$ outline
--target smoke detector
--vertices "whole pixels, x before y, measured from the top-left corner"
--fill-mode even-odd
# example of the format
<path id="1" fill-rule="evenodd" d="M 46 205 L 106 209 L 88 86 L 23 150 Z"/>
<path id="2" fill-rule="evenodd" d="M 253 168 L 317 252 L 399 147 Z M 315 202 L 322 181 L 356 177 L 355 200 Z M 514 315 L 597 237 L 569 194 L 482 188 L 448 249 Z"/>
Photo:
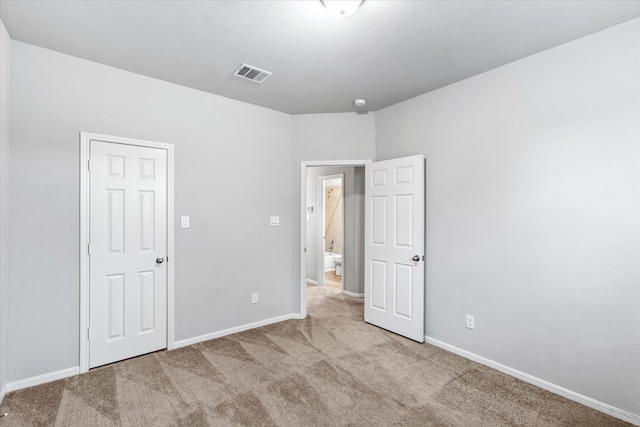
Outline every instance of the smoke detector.
<path id="1" fill-rule="evenodd" d="M 272 75 L 272 73 L 247 64 L 242 63 L 236 70 L 233 75 L 240 78 L 254 82 L 259 84 L 263 83 L 266 79 Z"/>
<path id="2" fill-rule="evenodd" d="M 354 100 L 354 106 L 359 107 L 364 107 L 366 104 L 366 99 L 363 99 L 359 98 Z"/>

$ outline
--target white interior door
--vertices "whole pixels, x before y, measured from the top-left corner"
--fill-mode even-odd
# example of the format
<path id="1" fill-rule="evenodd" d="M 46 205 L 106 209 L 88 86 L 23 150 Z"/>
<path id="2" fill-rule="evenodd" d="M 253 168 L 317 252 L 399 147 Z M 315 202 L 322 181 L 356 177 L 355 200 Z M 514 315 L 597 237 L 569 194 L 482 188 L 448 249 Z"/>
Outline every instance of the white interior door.
<path id="1" fill-rule="evenodd" d="M 366 164 L 365 215 L 365 321 L 419 342 L 424 342 L 424 291 L 425 181 L 424 157 L 420 155 Z"/>
<path id="2" fill-rule="evenodd" d="M 91 140 L 90 147 L 90 257 L 89 311 L 90 325 L 89 364 L 90 368 L 165 348 L 167 344 L 167 270 L 166 266 L 167 244 L 167 150 Z"/>

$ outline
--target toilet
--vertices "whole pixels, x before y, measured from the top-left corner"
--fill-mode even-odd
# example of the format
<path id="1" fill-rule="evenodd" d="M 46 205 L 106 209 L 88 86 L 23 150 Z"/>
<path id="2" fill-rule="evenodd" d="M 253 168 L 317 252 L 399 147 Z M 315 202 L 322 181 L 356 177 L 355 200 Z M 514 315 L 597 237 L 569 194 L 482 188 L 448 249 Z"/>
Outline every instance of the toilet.
<path id="1" fill-rule="evenodd" d="M 333 257 L 333 261 L 335 265 L 335 272 L 337 276 L 342 276 L 342 255 L 340 254 L 334 254 Z"/>

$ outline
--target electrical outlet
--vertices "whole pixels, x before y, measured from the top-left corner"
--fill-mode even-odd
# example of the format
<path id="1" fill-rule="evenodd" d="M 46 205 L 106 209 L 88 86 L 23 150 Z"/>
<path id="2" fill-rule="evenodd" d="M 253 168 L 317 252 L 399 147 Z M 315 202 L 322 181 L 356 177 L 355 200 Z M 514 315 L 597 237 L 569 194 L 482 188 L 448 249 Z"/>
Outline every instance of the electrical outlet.
<path id="1" fill-rule="evenodd" d="M 465 323 L 466 328 L 473 329 L 471 330 L 475 329 L 475 323 L 474 316 L 468 315 L 466 315 L 465 322 Z"/>
<path id="2" fill-rule="evenodd" d="M 257 293 L 253 293 L 251 296 L 251 300 L 252 304 L 254 304 L 258 303 L 258 295 Z"/>

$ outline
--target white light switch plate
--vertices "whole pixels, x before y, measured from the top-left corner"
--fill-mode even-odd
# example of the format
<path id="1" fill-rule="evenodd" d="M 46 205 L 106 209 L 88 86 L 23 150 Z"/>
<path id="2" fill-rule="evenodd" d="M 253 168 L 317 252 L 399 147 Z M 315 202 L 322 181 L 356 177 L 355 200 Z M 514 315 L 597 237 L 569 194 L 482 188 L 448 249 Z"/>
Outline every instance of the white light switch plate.
<path id="1" fill-rule="evenodd" d="M 270 226 L 279 226 L 279 216 L 271 216 L 270 219 Z"/>
<path id="2" fill-rule="evenodd" d="M 189 216 L 181 216 L 181 228 L 189 228 L 190 226 L 190 220 Z"/>

